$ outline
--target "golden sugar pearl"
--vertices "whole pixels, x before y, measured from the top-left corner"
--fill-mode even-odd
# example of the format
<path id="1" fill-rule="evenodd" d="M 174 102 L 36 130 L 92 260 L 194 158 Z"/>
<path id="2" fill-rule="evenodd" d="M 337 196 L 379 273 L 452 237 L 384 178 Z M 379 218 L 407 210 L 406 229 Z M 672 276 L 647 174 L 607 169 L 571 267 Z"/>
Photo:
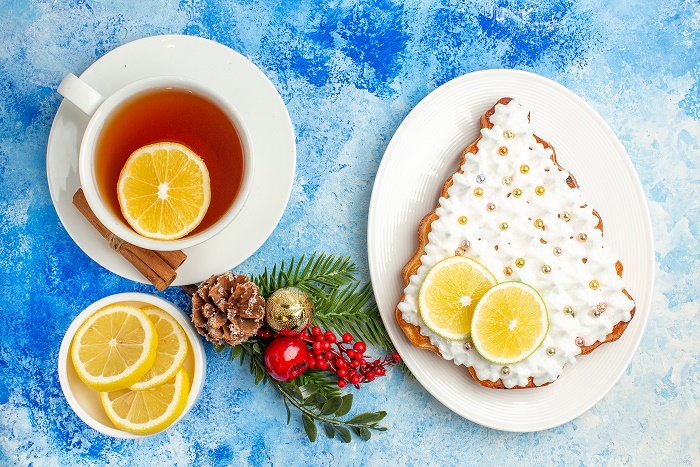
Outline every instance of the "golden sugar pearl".
<path id="1" fill-rule="evenodd" d="M 526 174 L 529 173 L 530 167 L 526 164 L 524 164 L 520 166 L 520 171 L 522 174 Z"/>
<path id="2" fill-rule="evenodd" d="M 505 130 L 503 133 L 503 137 L 506 139 L 511 140 L 513 139 L 515 135 L 513 131 L 511 130 Z"/>
<path id="3" fill-rule="evenodd" d="M 549 274 L 552 270 L 551 266 L 545 264 L 545 265 L 542 266 L 542 272 L 545 274 Z"/>
<path id="4" fill-rule="evenodd" d="M 500 230 L 504 231 L 508 229 L 509 227 L 508 223 L 506 222 L 502 222 L 499 226 Z"/>
<path id="5" fill-rule="evenodd" d="M 474 195 L 478 197 L 482 196 L 484 193 L 484 192 L 483 188 L 479 187 L 476 187 L 474 190 Z"/>
<path id="6" fill-rule="evenodd" d="M 458 222 L 462 225 L 465 225 L 468 221 L 468 220 L 467 216 L 461 216 L 458 218 Z"/>
<path id="7" fill-rule="evenodd" d="M 589 286 L 592 290 L 596 290 L 598 289 L 600 284 L 599 283 L 598 281 L 594 279 L 589 282 Z"/>
<path id="8" fill-rule="evenodd" d="M 508 148 L 505 146 L 500 146 L 498 149 L 498 154 L 502 156 L 506 156 L 508 153 Z"/>
<path id="9" fill-rule="evenodd" d="M 544 227 L 544 223 L 542 219 L 536 219 L 534 222 L 534 226 L 538 229 L 542 229 Z"/>
<path id="10" fill-rule="evenodd" d="M 587 234 L 583 233 L 580 233 L 578 236 L 578 240 L 582 242 L 585 242 L 587 239 Z"/>
<path id="11" fill-rule="evenodd" d="M 506 186 L 510 186 L 512 182 L 512 178 L 509 176 L 505 176 L 507 177 L 503 177 L 502 182 L 502 184 Z"/>
<path id="12" fill-rule="evenodd" d="M 565 212 L 561 213 L 559 217 L 565 221 L 565 222 L 569 222 L 571 219 L 571 213 L 567 211 L 568 212 Z"/>
<path id="13" fill-rule="evenodd" d="M 553 250 L 553 254 L 556 256 L 560 256 L 562 253 L 562 248 L 560 247 L 555 247 Z"/>
<path id="14" fill-rule="evenodd" d="M 470 248 L 471 244 L 469 240 L 463 240 L 460 244 L 456 249 L 455 252 L 455 256 L 461 256 L 465 255 Z"/>
<path id="15" fill-rule="evenodd" d="M 556 349 L 557 348 L 549 346 L 551 347 L 547 347 L 546 351 L 547 355 L 552 356 L 556 354 Z"/>
<path id="16" fill-rule="evenodd" d="M 523 268 L 525 264 L 525 260 L 522 258 L 517 258 L 515 261 L 515 265 L 519 268 Z"/>
<path id="17" fill-rule="evenodd" d="M 506 276 L 510 276 L 513 272 L 513 270 L 510 266 L 506 266 L 503 271 Z"/>
<path id="18" fill-rule="evenodd" d="M 519 188 L 517 188 L 513 190 L 513 196 L 517 198 L 519 198 L 522 194 L 522 190 Z"/>
<path id="19" fill-rule="evenodd" d="M 568 315 L 572 315 L 574 314 L 574 310 L 572 306 L 568 305 L 563 308 L 563 312 Z"/>
<path id="20" fill-rule="evenodd" d="M 540 196 L 544 195 L 545 191 L 545 187 L 543 186 L 537 186 L 535 189 L 535 191 L 536 195 Z"/>

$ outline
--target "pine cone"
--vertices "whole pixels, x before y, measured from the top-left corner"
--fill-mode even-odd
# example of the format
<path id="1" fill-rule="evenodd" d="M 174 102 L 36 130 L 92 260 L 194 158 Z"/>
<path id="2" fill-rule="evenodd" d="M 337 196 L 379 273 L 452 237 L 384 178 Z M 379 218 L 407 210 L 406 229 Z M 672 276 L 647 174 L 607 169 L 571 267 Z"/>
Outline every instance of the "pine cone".
<path id="1" fill-rule="evenodd" d="M 199 333 L 212 343 L 218 345 L 236 345 L 247 340 L 251 336 L 255 335 L 260 327 L 264 322 L 265 306 L 265 299 L 258 295 L 259 291 L 258 287 L 245 275 L 228 272 L 221 275 L 214 275 L 200 285 L 196 292 L 192 296 L 192 313 L 191 318 Z"/>

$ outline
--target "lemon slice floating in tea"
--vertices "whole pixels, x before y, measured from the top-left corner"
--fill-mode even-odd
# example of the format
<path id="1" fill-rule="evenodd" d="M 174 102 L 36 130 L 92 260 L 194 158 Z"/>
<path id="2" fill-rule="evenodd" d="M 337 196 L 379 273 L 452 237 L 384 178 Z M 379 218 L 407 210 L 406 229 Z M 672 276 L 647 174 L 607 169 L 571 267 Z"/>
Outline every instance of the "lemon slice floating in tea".
<path id="1" fill-rule="evenodd" d="M 188 353 L 188 341 L 184 331 L 176 319 L 170 314 L 155 306 L 147 306 L 142 309 L 153 323 L 157 331 L 158 341 L 155 360 L 146 374 L 137 382 L 128 388 L 135 390 L 144 390 L 159 385 L 172 378 L 182 366 Z"/>
<path id="2" fill-rule="evenodd" d="M 475 347 L 480 354 L 489 361 L 500 364 L 512 364 L 523 360 L 530 356 L 543 342 L 548 330 L 549 324 L 545 303 L 537 291 L 530 286 L 521 282 L 503 282 L 493 287 L 484 295 L 476 306 L 471 325 L 471 337 Z"/>
<path id="3" fill-rule="evenodd" d="M 111 392 L 104 392 L 100 394 L 102 404 L 109 418 L 116 427 L 128 432 L 141 435 L 156 433 L 163 430 L 172 424 L 182 413 L 186 407 L 190 388 L 189 377 L 185 369 L 181 368 L 172 379 L 162 384 L 149 389 L 138 391 L 127 389 Z"/>
<path id="4" fill-rule="evenodd" d="M 466 339 L 469 334 L 473 311 L 477 303 L 486 292 L 498 282 L 491 272 L 475 260 L 462 256 L 454 256 L 436 263 L 428 272 L 419 291 L 418 298 L 419 312 L 424 322 L 432 331 L 450 340 L 457 340 Z"/>
<path id="5" fill-rule="evenodd" d="M 129 305 L 115 304 L 100 309 L 88 318 L 80 327 L 74 337 L 71 348 L 71 357 L 75 370 L 82 381 L 88 386 L 99 391 L 112 391 L 128 387 L 140 380 L 151 367 L 156 356 L 156 349 L 158 338 L 156 328 L 148 317 L 141 309 Z"/>
<path id="6" fill-rule="evenodd" d="M 194 230 L 202 221 L 210 204 L 211 194 L 209 173 L 203 160 L 189 148 L 178 143 L 162 142 L 142 147 L 131 154 L 121 172 L 118 182 L 118 199 L 124 218 L 135 231 L 145 237 L 161 240 L 172 240 L 180 238 Z"/>

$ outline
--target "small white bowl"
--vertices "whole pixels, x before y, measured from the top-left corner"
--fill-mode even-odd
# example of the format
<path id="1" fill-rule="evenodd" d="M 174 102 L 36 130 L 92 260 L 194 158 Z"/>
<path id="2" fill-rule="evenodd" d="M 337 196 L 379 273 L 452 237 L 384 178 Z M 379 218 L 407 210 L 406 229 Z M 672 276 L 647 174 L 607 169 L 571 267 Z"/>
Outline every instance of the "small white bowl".
<path id="1" fill-rule="evenodd" d="M 187 414 L 197 400 L 203 388 L 206 366 L 206 357 L 202 340 L 185 314 L 174 304 L 159 297 L 142 293 L 131 292 L 112 295 L 95 302 L 83 310 L 72 322 L 65 334 L 60 347 L 58 358 L 58 369 L 60 385 L 67 401 L 73 410 L 87 425 L 104 434 L 115 438 L 130 439 L 144 438 L 151 435 L 137 435 L 115 428 L 107 416 L 101 404 L 99 392 L 86 386 L 78 376 L 70 359 L 70 348 L 74 335 L 82 323 L 96 311 L 108 305 L 122 303 L 138 306 L 154 305 L 171 314 L 180 324 L 188 337 L 191 352 L 188 352 L 184 365 L 190 377 L 190 390 L 186 407 L 182 414 L 171 426 L 173 426 Z"/>

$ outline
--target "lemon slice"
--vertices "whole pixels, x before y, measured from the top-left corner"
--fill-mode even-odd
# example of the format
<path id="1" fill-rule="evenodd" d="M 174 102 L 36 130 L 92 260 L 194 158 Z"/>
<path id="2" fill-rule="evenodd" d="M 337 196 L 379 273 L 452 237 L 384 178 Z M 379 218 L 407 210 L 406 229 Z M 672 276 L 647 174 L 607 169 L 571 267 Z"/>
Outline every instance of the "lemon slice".
<path id="1" fill-rule="evenodd" d="M 121 172 L 118 182 L 118 199 L 124 218 L 137 233 L 149 238 L 163 240 L 174 240 L 184 236 L 196 228 L 202 222 L 210 203 L 211 193 L 209 173 L 203 160 L 186 146 L 171 142 L 163 142 L 142 147 L 131 154 Z"/>
<path id="2" fill-rule="evenodd" d="M 147 306 L 142 309 L 154 324 L 158 335 L 158 341 L 155 360 L 146 374 L 136 383 L 128 388 L 134 390 L 143 390 L 159 385 L 172 378 L 182 366 L 186 357 L 188 350 L 187 338 L 183 329 L 174 317 L 156 306 Z"/>
<path id="3" fill-rule="evenodd" d="M 427 327 L 444 338 L 452 340 L 463 340 L 469 336 L 473 311 L 477 303 L 486 292 L 498 282 L 491 272 L 475 260 L 462 256 L 453 256 L 437 263 L 429 270 L 421 286 L 418 296 L 418 305 L 420 314 Z"/>
<path id="4" fill-rule="evenodd" d="M 76 371 L 81 380 L 90 387 L 99 391 L 112 391 L 128 387 L 140 380 L 151 366 L 156 356 L 157 330 L 146 314 L 139 308 L 122 304 L 113 304 L 100 309 L 88 318 L 80 327 L 74 337 L 71 348 L 71 358 Z"/>
<path id="5" fill-rule="evenodd" d="M 140 391 L 134 391 L 127 389 L 111 392 L 104 392 L 100 393 L 102 404 L 108 417 L 117 428 L 131 433 L 144 435 L 156 433 L 163 430 L 172 424 L 182 413 L 186 406 L 190 388 L 189 377 L 185 369 L 181 368 L 172 379 L 158 386 Z"/>
<path id="6" fill-rule="evenodd" d="M 534 288 L 521 282 L 503 282 L 490 289 L 481 299 L 475 308 L 471 328 L 471 337 L 475 347 L 480 354 L 489 361 L 500 364 L 510 364 L 519 362 L 530 356 L 543 342 L 549 327 L 548 315 L 544 301 Z"/>

